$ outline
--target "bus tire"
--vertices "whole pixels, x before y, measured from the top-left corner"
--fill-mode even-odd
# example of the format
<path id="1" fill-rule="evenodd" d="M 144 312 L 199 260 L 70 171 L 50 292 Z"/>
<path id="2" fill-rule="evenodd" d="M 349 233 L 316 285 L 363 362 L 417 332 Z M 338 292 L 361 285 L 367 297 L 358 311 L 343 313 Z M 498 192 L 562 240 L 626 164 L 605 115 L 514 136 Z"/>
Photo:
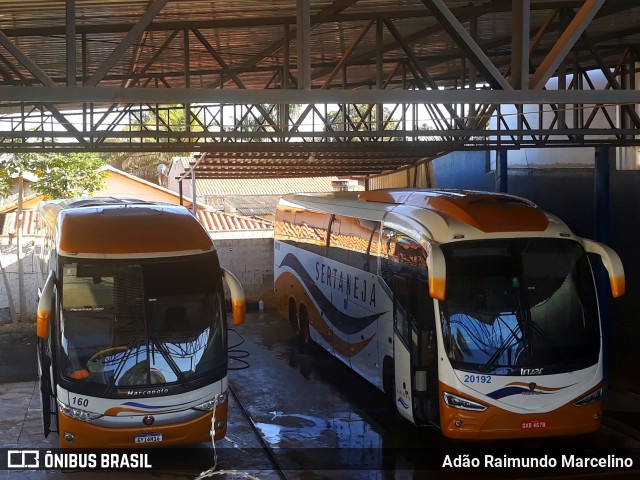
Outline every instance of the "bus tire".
<path id="1" fill-rule="evenodd" d="M 304 304 L 300 304 L 298 311 L 298 337 L 300 345 L 304 351 L 307 349 L 311 341 L 310 334 L 309 320 L 307 308 Z"/>
<path id="2" fill-rule="evenodd" d="M 298 318 L 296 302 L 294 298 L 290 296 L 288 304 L 288 318 L 290 323 L 293 328 L 297 336 L 298 333 Z"/>

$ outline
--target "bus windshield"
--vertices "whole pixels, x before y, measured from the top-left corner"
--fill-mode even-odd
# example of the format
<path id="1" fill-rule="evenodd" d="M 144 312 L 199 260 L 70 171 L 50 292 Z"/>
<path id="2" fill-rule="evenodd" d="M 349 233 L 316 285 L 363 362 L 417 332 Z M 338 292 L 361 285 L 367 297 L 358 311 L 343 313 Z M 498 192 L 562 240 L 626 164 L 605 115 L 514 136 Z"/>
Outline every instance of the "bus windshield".
<path id="1" fill-rule="evenodd" d="M 518 238 L 454 243 L 442 245 L 447 264 L 447 297 L 440 305 L 443 336 L 446 353 L 454 367 L 466 371 L 505 375 L 562 373 L 588 367 L 597 363 L 600 349 L 600 332 L 595 289 L 589 261 L 581 245 L 570 239 Z"/>
<path id="2" fill-rule="evenodd" d="M 226 337 L 223 313 L 221 275 L 217 257 L 215 253 L 167 259 L 123 260 L 76 259 L 62 263 L 61 319 L 60 328 L 62 372 L 65 379 L 104 386 L 105 392 L 121 387 L 142 386 L 178 383 L 186 387 L 191 382 L 226 366 Z"/>

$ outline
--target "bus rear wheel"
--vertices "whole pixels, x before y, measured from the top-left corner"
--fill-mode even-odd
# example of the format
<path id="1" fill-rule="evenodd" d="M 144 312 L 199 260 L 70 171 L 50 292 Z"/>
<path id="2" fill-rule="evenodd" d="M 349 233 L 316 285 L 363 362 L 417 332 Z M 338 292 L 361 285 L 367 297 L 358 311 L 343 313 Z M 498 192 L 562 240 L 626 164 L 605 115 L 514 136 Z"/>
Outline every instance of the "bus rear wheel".
<path id="1" fill-rule="evenodd" d="M 308 312 L 305 305 L 301 304 L 299 307 L 297 316 L 298 320 L 297 331 L 297 335 L 300 346 L 303 351 L 307 349 L 311 341 L 310 332 Z"/>
<path id="2" fill-rule="evenodd" d="M 288 319 L 297 336 L 298 333 L 298 321 L 297 308 L 295 299 L 291 296 L 288 303 Z"/>

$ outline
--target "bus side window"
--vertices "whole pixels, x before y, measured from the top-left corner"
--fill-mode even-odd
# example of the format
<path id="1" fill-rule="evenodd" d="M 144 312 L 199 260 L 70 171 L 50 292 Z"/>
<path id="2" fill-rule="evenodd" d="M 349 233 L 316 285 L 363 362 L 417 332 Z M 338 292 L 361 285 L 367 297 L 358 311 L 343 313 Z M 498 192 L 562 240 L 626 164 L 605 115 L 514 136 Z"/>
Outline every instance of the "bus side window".
<path id="1" fill-rule="evenodd" d="M 358 269 L 374 273 L 376 272 L 377 262 L 376 257 L 371 257 L 371 250 L 372 240 L 380 224 L 379 222 L 340 215 L 334 215 L 330 223 L 330 236 L 328 244 L 329 248 L 327 254 L 329 258 Z M 373 254 L 375 255 L 379 254 L 377 250 Z"/>
<path id="2" fill-rule="evenodd" d="M 382 236 L 383 260 L 382 276 L 392 288 L 394 296 L 394 311 L 404 312 L 406 316 L 406 329 L 400 323 L 402 317 L 396 317 L 397 327 L 407 345 L 421 352 L 421 356 L 426 354 L 426 347 L 431 343 L 435 343 L 435 315 L 433 305 L 433 299 L 429 296 L 427 264 L 427 254 L 420 244 L 403 233 L 384 228 Z M 409 335 L 413 331 L 415 336 Z"/>
<path id="3" fill-rule="evenodd" d="M 329 216 L 328 214 L 311 210 L 298 210 L 295 214 L 295 228 L 297 242 L 299 247 L 311 252 L 325 256 L 328 238 Z"/>

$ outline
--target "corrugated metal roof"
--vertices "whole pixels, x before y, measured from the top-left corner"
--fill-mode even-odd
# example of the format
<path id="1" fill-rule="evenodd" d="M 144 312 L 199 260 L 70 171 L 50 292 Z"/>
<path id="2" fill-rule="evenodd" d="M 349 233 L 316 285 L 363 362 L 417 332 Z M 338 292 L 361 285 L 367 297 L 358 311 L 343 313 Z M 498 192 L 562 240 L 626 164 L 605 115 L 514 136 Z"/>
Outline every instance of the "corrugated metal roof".
<path id="1" fill-rule="evenodd" d="M 224 196 L 224 202 L 236 210 L 238 214 L 247 216 L 266 215 L 275 215 L 276 209 L 280 195 L 264 195 L 260 196 Z"/>
<path id="2" fill-rule="evenodd" d="M 273 195 L 283 195 L 289 193 L 306 193 L 329 192 L 334 190 L 333 182 L 339 181 L 338 177 L 332 176 L 328 177 L 292 178 L 257 179 L 196 179 L 196 188 L 198 197 L 209 196 L 225 196 L 252 195 L 256 196 Z"/>
<path id="3" fill-rule="evenodd" d="M 230 214 L 222 212 L 210 211 L 198 211 L 198 218 L 208 231 L 216 233 L 221 232 L 255 231 L 258 230 L 272 230 L 274 225 L 270 222 L 265 220 L 258 220 L 243 216 Z"/>

